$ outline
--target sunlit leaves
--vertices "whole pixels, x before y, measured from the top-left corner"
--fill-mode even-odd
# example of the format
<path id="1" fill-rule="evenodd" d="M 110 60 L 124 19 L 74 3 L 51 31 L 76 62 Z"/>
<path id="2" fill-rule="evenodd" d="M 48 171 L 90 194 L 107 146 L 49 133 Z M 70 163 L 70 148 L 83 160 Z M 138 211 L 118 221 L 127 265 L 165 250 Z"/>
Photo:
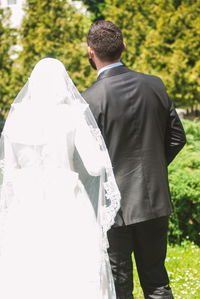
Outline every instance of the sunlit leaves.
<path id="1" fill-rule="evenodd" d="M 135 70 L 160 76 L 166 84 L 169 95 L 175 102 L 177 106 L 193 106 L 200 102 L 200 44 L 200 1 L 184 0 L 166 0 L 146 1 L 142 0 L 130 1 L 126 0 L 122 1 L 116 1 L 106 0 L 106 8 L 102 13 L 106 19 L 111 20 L 117 24 L 122 29 L 127 46 L 127 50 L 122 57 L 127 66 L 135 69 Z"/>
<path id="2" fill-rule="evenodd" d="M 45 57 L 53 57 L 61 60 L 65 65 L 75 83 L 76 83 L 79 90 L 84 90 L 89 85 L 94 78 L 94 74 L 91 73 L 91 69 L 88 67 L 87 54 L 86 35 L 89 24 L 88 18 L 65 0 L 28 0 L 25 7 L 25 15 L 20 30 L 20 40 L 22 51 L 19 52 L 19 57 L 16 62 L 17 66 L 16 70 L 18 79 L 17 80 L 21 82 L 21 85 L 26 81 L 32 69 L 38 60 Z"/>
<path id="3" fill-rule="evenodd" d="M 12 71 L 13 59 L 11 58 L 14 53 L 14 47 L 16 38 L 15 34 L 15 30 L 13 30 L 10 26 L 10 14 L 9 10 L 5 9 L 0 9 L 0 120 L 4 117 L 9 105 L 11 94 L 11 83 Z"/>

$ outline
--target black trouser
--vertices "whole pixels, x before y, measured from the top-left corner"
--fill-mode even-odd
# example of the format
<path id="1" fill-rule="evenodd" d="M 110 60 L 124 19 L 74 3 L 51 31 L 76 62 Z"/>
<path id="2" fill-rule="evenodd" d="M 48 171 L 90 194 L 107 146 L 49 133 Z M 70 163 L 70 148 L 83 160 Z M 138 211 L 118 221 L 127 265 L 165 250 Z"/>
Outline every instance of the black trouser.
<path id="1" fill-rule="evenodd" d="M 141 285 L 146 299 L 172 299 L 173 297 L 171 290 L 169 286 L 169 281 L 166 269 L 164 264 L 166 256 L 167 240 L 168 217 L 162 217 L 127 226 L 112 228 L 108 233 L 108 237 L 110 245 L 108 251 L 109 255 L 114 278 L 117 296 L 118 299 L 132 299 L 133 297 L 132 293 L 133 289 L 133 269 L 131 255 L 133 252 L 134 254 L 138 273 Z"/>

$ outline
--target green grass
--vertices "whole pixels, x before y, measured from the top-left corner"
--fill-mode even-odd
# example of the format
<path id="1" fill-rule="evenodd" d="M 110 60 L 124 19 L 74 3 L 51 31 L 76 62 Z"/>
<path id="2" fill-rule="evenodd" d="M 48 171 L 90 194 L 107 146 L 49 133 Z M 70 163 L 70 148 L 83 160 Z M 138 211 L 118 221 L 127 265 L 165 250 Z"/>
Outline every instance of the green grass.
<path id="1" fill-rule="evenodd" d="M 167 255 L 166 264 L 166 268 L 167 268 L 170 280 L 170 284 L 172 288 L 175 299 L 200 299 L 200 248 L 192 243 L 186 242 L 181 246 L 175 245 L 177 246 L 169 246 Z M 134 283 L 135 283 L 134 293 L 135 299 L 144 299 L 143 294 L 138 279 L 137 272 L 134 265 L 134 275 L 135 279 Z"/>

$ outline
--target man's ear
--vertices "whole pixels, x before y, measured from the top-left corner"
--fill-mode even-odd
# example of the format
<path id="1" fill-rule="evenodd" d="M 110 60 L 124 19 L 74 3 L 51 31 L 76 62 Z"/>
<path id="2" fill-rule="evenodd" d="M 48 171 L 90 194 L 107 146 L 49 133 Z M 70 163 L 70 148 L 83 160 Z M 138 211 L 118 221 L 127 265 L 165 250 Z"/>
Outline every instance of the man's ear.
<path id="1" fill-rule="evenodd" d="M 88 54 L 89 58 L 94 58 L 94 51 L 89 45 L 88 47 Z"/>
<path id="2" fill-rule="evenodd" d="M 127 50 L 126 49 L 126 43 L 127 42 L 123 41 L 123 47 L 124 45 L 123 51 Z"/>

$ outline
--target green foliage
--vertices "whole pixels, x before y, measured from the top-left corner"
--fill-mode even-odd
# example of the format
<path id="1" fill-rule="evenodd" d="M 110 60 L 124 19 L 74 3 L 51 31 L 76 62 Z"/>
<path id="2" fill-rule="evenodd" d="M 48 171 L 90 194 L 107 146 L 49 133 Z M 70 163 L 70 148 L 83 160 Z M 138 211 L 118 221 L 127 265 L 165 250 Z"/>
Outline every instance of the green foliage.
<path id="1" fill-rule="evenodd" d="M 82 1 L 87 7 L 91 14 L 91 17 L 92 21 L 99 20 L 97 19 L 102 19 L 102 17 L 103 19 L 102 12 L 105 8 L 105 1 L 103 0 L 82 0 Z"/>
<path id="2" fill-rule="evenodd" d="M 187 138 L 187 144 L 180 153 L 170 165 L 169 168 L 169 178 L 172 201 L 174 208 L 174 213 L 170 216 L 169 235 L 169 241 L 172 243 L 179 243 L 186 238 L 200 245 L 200 206 L 200 154 L 199 156 L 200 148 L 200 122 L 196 121 L 185 121 L 183 122 Z"/>
<path id="3" fill-rule="evenodd" d="M 166 268 L 167 268 L 170 280 L 170 284 L 173 290 L 174 298 L 179 299 L 196 299 L 200 298 L 200 248 L 192 243 L 188 242 L 184 242 L 181 246 L 175 245 L 177 246 L 170 246 L 168 247 L 166 263 Z M 135 292 L 134 290 L 135 299 L 142 299 L 144 298 L 141 290 L 137 273 L 134 268 L 135 284 Z"/>
<path id="4" fill-rule="evenodd" d="M 110 19 L 122 29 L 128 49 L 123 53 L 123 60 L 127 66 L 139 71 L 160 76 L 164 81 L 170 96 L 175 102 L 177 106 L 194 107 L 200 102 L 200 63 L 199 59 L 200 53 L 200 25 L 199 21 L 200 9 L 200 0 L 158 0 L 154 1 L 148 0 L 137 0 L 133 1 L 123 0 L 81 0 L 87 5 L 90 12 L 91 20 L 80 11 L 74 8 L 67 0 L 27 0 L 25 6 L 25 16 L 20 29 L 18 42 L 21 48 L 18 54 L 18 58 L 13 62 L 11 52 L 15 43 L 15 35 L 8 23 L 8 14 L 1 9 L 0 16 L 0 57 L 1 69 L 0 112 L 4 117 L 10 103 L 26 81 L 36 62 L 41 58 L 49 56 L 57 58 L 63 62 L 80 91 L 91 85 L 97 75 L 91 68 L 87 60 L 87 54 L 86 35 L 91 21 L 98 18 Z"/>
<path id="5" fill-rule="evenodd" d="M 127 50 L 123 56 L 123 60 L 127 66 L 139 71 L 160 76 L 164 81 L 170 96 L 175 102 L 177 106 L 193 106 L 200 102 L 200 63 L 199 59 L 200 53 L 200 25 L 199 21 L 200 11 L 200 0 L 195 1 L 191 0 L 164 0 L 158 0 L 154 1 L 148 0 L 137 0 L 133 1 L 125 0 L 105 0 L 106 8 L 103 12 L 105 18 L 114 22 L 122 29 L 127 46 Z"/>
<path id="6" fill-rule="evenodd" d="M 10 26 L 9 20 L 10 18 L 10 11 L 7 9 L 0 9 L 0 121 L 4 116 L 9 106 L 9 103 L 11 91 L 10 84 L 11 86 L 11 82 L 12 69 L 13 61 L 11 57 L 11 54 L 13 54 L 13 47 L 15 44 L 16 37 L 15 34 L 15 30 L 13 30 Z"/>
<path id="7" fill-rule="evenodd" d="M 19 56 L 15 64 L 16 93 L 19 91 L 22 86 L 27 80 L 34 66 L 41 58 L 48 57 L 53 57 L 61 60 L 64 64 L 70 75 L 80 91 L 90 84 L 94 77 L 95 74 L 91 72 L 91 69 L 87 60 L 86 29 L 89 26 L 88 19 L 65 0 L 27 0 L 25 7 L 25 15 L 20 30 L 20 42 L 22 50 L 19 52 Z"/>

